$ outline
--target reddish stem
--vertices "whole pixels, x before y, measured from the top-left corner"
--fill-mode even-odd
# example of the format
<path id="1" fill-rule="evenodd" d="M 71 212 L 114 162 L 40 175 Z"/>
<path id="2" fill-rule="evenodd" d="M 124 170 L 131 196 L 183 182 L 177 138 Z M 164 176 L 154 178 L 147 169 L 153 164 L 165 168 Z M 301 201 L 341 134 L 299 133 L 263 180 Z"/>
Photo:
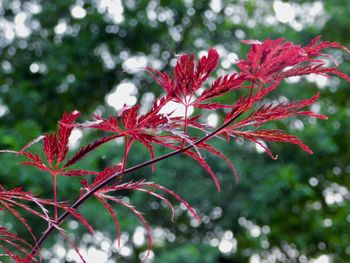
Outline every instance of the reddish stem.
<path id="1" fill-rule="evenodd" d="M 188 116 L 187 118 L 188 110 L 188 106 L 186 101 L 185 109 L 185 113 L 184 120 L 185 124 L 184 122 L 184 136 L 186 136 L 187 130 L 187 120 Z M 183 148 L 185 144 L 185 139 L 182 139 L 181 148 Z"/>
<path id="2" fill-rule="evenodd" d="M 54 200 L 54 218 L 56 222 L 58 218 L 58 214 L 57 199 L 57 175 L 54 173 L 52 174 L 53 178 L 53 184 Z"/>
<path id="3" fill-rule="evenodd" d="M 128 135 L 126 135 L 125 138 L 124 149 L 124 153 L 122 167 L 122 172 L 124 172 L 126 166 L 128 151 L 128 146 L 129 142 L 128 139 Z"/>

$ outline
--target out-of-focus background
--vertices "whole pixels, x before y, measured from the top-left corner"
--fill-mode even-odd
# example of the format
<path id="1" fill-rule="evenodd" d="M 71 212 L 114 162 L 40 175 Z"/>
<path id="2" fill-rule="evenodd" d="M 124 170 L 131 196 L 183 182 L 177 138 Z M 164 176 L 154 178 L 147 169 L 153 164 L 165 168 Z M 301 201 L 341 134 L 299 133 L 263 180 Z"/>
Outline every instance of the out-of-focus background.
<path id="1" fill-rule="evenodd" d="M 125 104 L 132 105 L 139 101 L 146 108 L 163 90 L 141 69 L 147 66 L 170 71 L 174 65 L 176 53 L 194 52 L 197 56 L 214 46 L 221 54 L 219 74 L 236 70 L 235 62 L 249 51 L 249 47 L 239 41 L 245 39 L 282 38 L 305 45 L 318 34 L 325 40 L 337 41 L 350 48 L 350 5 L 348 0 L 326 1 L 213 0 L 209 1 L 177 0 L 168 1 L 154 0 L 80 0 L 74 1 L 0 0 L 0 148 L 17 150 L 39 135 L 56 129 L 58 120 L 64 111 L 81 110 L 81 121 L 90 120 L 92 113 L 113 114 Z M 321 91 L 321 97 L 312 109 L 330 117 L 328 121 L 316 121 L 312 118 L 294 119 L 276 125 L 300 136 L 315 152 L 311 157 L 293 145 L 271 144 L 271 149 L 280 157 L 274 162 L 261 149 L 250 143 L 223 145 L 217 144 L 232 160 L 239 172 L 239 184 L 235 184 L 228 167 L 208 154 L 206 158 L 216 172 L 222 185 L 222 192 L 218 193 L 206 172 L 191 160 L 181 156 L 159 163 L 154 174 L 148 168 L 127 176 L 134 179 L 147 178 L 174 190 L 192 205 L 201 216 L 203 223 L 199 224 L 181 206 L 177 205 L 175 222 L 171 223 L 170 212 L 163 204 L 144 194 L 128 192 L 121 192 L 145 214 L 151 227 L 154 244 L 148 262 L 162 263 L 225 262 L 312 262 L 317 263 L 350 262 L 350 99 L 350 85 L 336 78 L 331 80 L 312 76 L 289 79 L 280 88 L 275 98 L 308 98 L 317 91 Z M 98 232 L 94 238 L 85 233 L 75 220 L 68 220 L 65 227 L 89 262 L 139 262 L 147 251 L 147 239 L 141 223 L 127 210 L 116 207 L 122 230 L 121 248 L 115 241 L 117 232 L 110 217 L 97 202 L 91 200 L 80 209 Z M 13 156 L 0 155 L 0 182 L 10 188 L 23 185 L 25 189 L 51 199 L 51 178 L 28 167 L 21 167 Z M 56 234 L 48 240 L 42 254 L 44 262 L 80 262 L 78 257 L 62 237 Z M 100 169 L 113 162 L 119 162 L 122 146 L 114 143 L 99 149 L 80 164 L 89 169 Z M 80 186 L 79 179 L 59 178 L 59 199 L 72 201 L 77 197 Z M 71 143 L 73 148 L 90 142 L 96 134 L 74 130 Z M 143 148 L 135 144 L 128 165 L 135 164 L 150 158 Z M 29 236 L 16 220 L 5 216 L 0 212 L 1 225 L 17 230 L 20 235 Z M 350 72 L 349 56 L 338 50 L 329 51 L 345 71 Z M 220 111 L 206 116 L 211 124 L 220 123 Z M 42 222 L 32 218 L 31 223 L 38 234 L 43 230 Z M 157 154 L 165 153 L 162 149 L 157 149 Z M 237 99 L 227 95 L 226 100 Z"/>

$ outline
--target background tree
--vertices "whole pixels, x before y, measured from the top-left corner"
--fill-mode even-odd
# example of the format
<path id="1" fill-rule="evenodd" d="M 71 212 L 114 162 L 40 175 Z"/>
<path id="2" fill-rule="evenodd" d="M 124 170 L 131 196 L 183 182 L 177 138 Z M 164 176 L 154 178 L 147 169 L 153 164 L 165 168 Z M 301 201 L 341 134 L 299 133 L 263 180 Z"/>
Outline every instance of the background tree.
<path id="1" fill-rule="evenodd" d="M 40 134 L 54 130 L 62 113 L 76 108 L 86 114 L 83 118 L 88 119 L 93 112 L 105 114 L 119 110 L 123 104 L 115 98 L 123 95 L 127 97 L 129 106 L 139 100 L 146 108 L 162 90 L 143 69 L 146 65 L 169 71 L 168 64 L 174 65 L 176 55 L 185 52 L 199 52 L 216 46 L 223 58 L 220 65 L 225 71 L 234 72 L 236 60 L 248 51 L 248 47 L 238 41 L 245 39 L 285 38 L 297 43 L 307 43 L 315 36 L 321 34 L 325 40 L 338 41 L 349 48 L 349 6 L 347 1 L 224 1 L 82 1 L 4 1 L 0 2 L 0 58 L 1 62 L 0 81 L 0 148 L 18 149 Z M 219 145 L 233 161 L 239 173 L 239 182 L 236 186 L 228 175 L 230 168 L 224 168 L 211 157 L 206 157 L 218 174 L 223 187 L 221 193 L 216 193 L 210 180 L 202 176 L 203 168 L 193 169 L 192 161 L 182 157 L 160 163 L 155 174 L 146 168 L 135 176 L 150 179 L 175 190 L 200 213 L 203 223 L 199 226 L 183 212 L 182 207 L 177 208 L 178 218 L 172 225 L 162 204 L 136 193 L 125 193 L 146 213 L 153 228 L 155 262 L 301 262 L 306 262 L 317 258 L 326 262 L 348 262 L 350 258 L 349 174 L 350 170 L 349 155 L 349 89 L 339 79 L 329 80 L 312 77 L 290 79 L 280 91 L 292 98 L 301 92 L 306 99 L 320 89 L 322 95 L 315 109 L 330 116 L 328 121 L 303 120 L 295 119 L 277 124 L 275 128 L 287 127 L 303 138 L 314 151 L 314 156 L 309 156 L 292 146 L 272 145 L 273 153 L 279 153 L 279 159 L 275 162 L 254 145 L 246 142 L 240 147 Z M 115 241 L 116 232 L 109 216 L 95 217 L 96 213 L 105 215 L 96 201 L 92 201 L 81 210 L 102 232 L 94 239 L 81 233 L 74 220 L 66 224 L 74 232 L 74 240 L 88 251 L 123 262 L 135 262 L 146 249 L 145 235 L 136 219 L 125 210 L 121 210 L 121 222 L 123 246 L 119 249 L 105 249 Z M 1 183 L 12 187 L 22 185 L 33 185 L 33 192 L 49 197 L 51 188 L 45 187 L 50 181 L 33 170 L 19 169 L 11 156 L 1 156 L 0 177 Z M 73 257 L 69 247 L 57 236 L 46 245 L 55 249 L 43 253 L 44 258 L 57 258 L 68 261 Z M 116 148 L 104 147 L 84 161 L 89 167 L 100 169 L 109 164 Z M 67 192 L 60 198 L 73 201 L 76 196 L 72 192 L 80 184 L 67 184 L 63 178 L 60 183 Z M 148 154 L 140 147 L 138 156 L 130 156 L 130 164 L 149 159 Z M 340 62 L 348 59 L 348 55 L 334 51 L 333 57 Z M 349 73 L 349 63 L 343 63 L 342 70 Z M 215 122 L 216 114 L 207 116 L 209 121 Z M 16 221 L 12 220 L 15 229 L 22 230 Z M 4 222 L 11 220 L 1 215 L 0 220 Z M 76 139 L 82 134 L 75 132 Z M 85 134 L 88 141 L 91 134 Z M 237 99 L 227 96 L 227 100 Z"/>

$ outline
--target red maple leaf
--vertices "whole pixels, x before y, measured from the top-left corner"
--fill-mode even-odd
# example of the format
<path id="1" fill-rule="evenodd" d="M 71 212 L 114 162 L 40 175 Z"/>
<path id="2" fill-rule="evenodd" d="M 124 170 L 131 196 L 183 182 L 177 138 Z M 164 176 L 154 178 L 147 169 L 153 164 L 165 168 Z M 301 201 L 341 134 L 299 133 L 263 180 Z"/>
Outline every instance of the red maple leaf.
<path id="1" fill-rule="evenodd" d="M 294 44 L 290 42 L 285 42 L 284 39 L 280 39 L 274 40 L 268 39 L 262 42 L 255 42 L 251 43 L 246 41 L 244 42 L 252 45 L 251 50 L 247 56 L 247 60 L 242 59 L 238 62 L 238 66 L 247 78 L 253 81 L 258 81 L 264 84 L 265 83 L 288 77 L 299 75 L 304 75 L 313 73 L 325 75 L 330 74 L 337 75 L 348 81 L 350 81 L 349 77 L 336 68 L 324 67 L 326 62 L 320 58 L 323 56 L 329 57 L 329 55 L 323 53 L 322 50 L 330 48 L 340 48 L 349 52 L 346 48 L 335 42 L 330 42 L 326 41 L 317 43 L 320 37 L 316 37 L 307 46 L 303 47 Z"/>

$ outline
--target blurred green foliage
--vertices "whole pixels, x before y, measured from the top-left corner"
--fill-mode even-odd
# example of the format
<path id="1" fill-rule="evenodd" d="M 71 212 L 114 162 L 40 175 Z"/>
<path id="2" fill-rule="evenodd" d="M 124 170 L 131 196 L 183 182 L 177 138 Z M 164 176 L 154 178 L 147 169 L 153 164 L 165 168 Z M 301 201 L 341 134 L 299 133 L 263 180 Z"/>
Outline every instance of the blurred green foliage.
<path id="1" fill-rule="evenodd" d="M 250 48 L 240 43 L 240 39 L 284 38 L 293 42 L 305 44 L 320 33 L 325 40 L 337 41 L 350 48 L 350 6 L 347 0 L 327 1 L 245 1 L 135 0 L 121 1 L 83 0 L 73 1 L 1 0 L 0 7 L 0 148 L 17 150 L 40 134 L 56 129 L 56 123 L 64 111 L 79 109 L 83 114 L 80 120 L 88 120 L 95 110 L 106 115 L 116 111 L 105 103 L 105 96 L 123 81 L 131 81 L 137 86 L 139 103 L 147 91 L 160 96 L 161 90 L 143 70 L 128 70 L 126 60 L 135 57 L 146 57 L 149 65 L 170 70 L 176 54 L 184 52 L 198 52 L 215 46 L 222 53 L 221 66 L 227 73 L 235 70 L 234 63 L 228 61 L 229 55 L 234 53 L 243 58 Z M 138 193 L 122 192 L 143 212 L 154 230 L 154 262 L 300 262 L 309 262 L 317 258 L 332 262 L 350 262 L 350 256 L 350 157 L 350 93 L 348 84 L 336 79 L 322 83 L 310 78 L 302 78 L 295 83 L 284 83 L 275 96 L 285 96 L 290 99 L 307 98 L 320 89 L 321 97 L 318 103 L 320 112 L 329 116 L 329 121 L 316 121 L 307 119 L 276 123 L 276 127 L 285 127 L 302 138 L 315 152 L 312 157 L 291 145 L 272 144 L 273 152 L 279 155 L 277 162 L 257 152 L 255 146 L 246 142 L 241 145 L 233 142 L 229 145 L 216 142 L 237 167 L 240 182 L 235 184 L 228 167 L 208 154 L 207 159 L 217 173 L 222 185 L 222 193 L 217 193 L 209 177 L 201 167 L 185 157 L 178 157 L 158 163 L 154 175 L 148 168 L 127 176 L 131 179 L 148 178 L 176 191 L 196 209 L 204 221 L 198 226 L 179 205 L 175 222 L 171 222 L 169 210 L 149 197 Z M 20 160 L 7 155 L 0 155 L 0 183 L 9 188 L 21 186 L 45 197 L 51 197 L 51 182 L 48 176 L 18 164 Z M 139 245 L 132 241 L 133 233 L 140 222 L 126 210 L 117 208 L 125 242 L 131 253 L 109 249 L 109 256 L 120 262 L 139 262 L 139 253 L 145 253 L 147 242 Z M 90 200 L 80 210 L 111 243 L 117 237 L 112 221 L 95 200 Z M 79 164 L 87 169 L 100 169 L 113 162 L 119 162 L 122 151 L 118 143 L 102 147 Z M 79 194 L 79 179 L 59 178 L 59 199 L 73 201 Z M 84 246 L 103 247 L 98 238 L 91 240 L 71 221 L 66 224 L 67 229 L 75 234 L 75 242 Z M 135 145 L 129 161 L 130 166 L 146 160 L 150 157 L 140 145 Z M 24 236 L 29 234 L 12 218 L 8 218 L 0 213 L 1 224 L 9 227 L 8 222 Z M 344 71 L 350 73 L 349 55 L 335 51 L 333 55 L 341 64 Z M 57 234 L 47 242 L 47 248 L 63 242 Z M 91 142 L 96 134 L 86 133 L 80 144 Z M 38 234 L 43 230 L 42 222 L 32 219 Z M 224 99 L 232 101 L 237 98 L 233 95 Z M 58 257 L 54 250 L 47 257 Z M 157 149 L 157 154 L 164 153 L 162 149 Z"/>

